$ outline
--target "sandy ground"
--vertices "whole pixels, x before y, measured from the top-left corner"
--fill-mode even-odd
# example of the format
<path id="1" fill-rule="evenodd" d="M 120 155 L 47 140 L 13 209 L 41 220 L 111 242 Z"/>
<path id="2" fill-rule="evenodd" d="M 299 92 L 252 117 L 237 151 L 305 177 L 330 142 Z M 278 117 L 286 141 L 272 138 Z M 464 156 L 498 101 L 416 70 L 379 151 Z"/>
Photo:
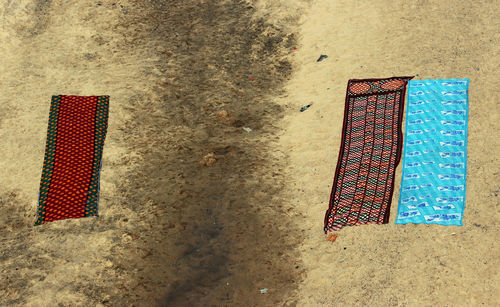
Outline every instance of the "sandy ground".
<path id="1" fill-rule="evenodd" d="M 499 235 L 499 173 L 498 138 L 490 138 L 492 132 L 500 128 L 498 103 L 493 89 L 498 86 L 499 23 L 492 12 L 498 9 L 500 2 L 493 1 L 469 3 L 459 1 L 365 1 L 353 6 L 351 1 L 316 1 L 304 18 L 298 35 L 300 45 L 292 63 L 297 68 L 286 87 L 296 109 L 312 100 L 316 103 L 305 113 L 293 112 L 286 116 L 280 145 L 289 149 L 289 175 L 304 192 L 296 191 L 291 199 L 299 200 L 297 208 L 306 218 L 300 222 L 300 228 L 305 229 L 304 240 L 299 248 L 307 275 L 298 290 L 299 305 L 356 306 L 500 306 L 499 246 L 496 239 Z M 340 143 L 346 81 L 351 78 L 415 75 L 417 80 L 432 78 L 470 78 L 470 104 L 466 209 L 463 226 L 394 225 L 402 170 L 398 167 L 389 225 L 368 225 L 342 229 L 336 242 L 326 242 L 320 228 L 326 210 Z M 320 53 L 330 56 L 319 64 L 313 61 Z"/>
<path id="2" fill-rule="evenodd" d="M 0 306 L 479 306 L 500 306 L 499 237 L 499 158 L 495 151 L 500 141 L 491 135 L 500 128 L 499 108 L 497 104 L 499 38 L 498 1 L 361 1 L 293 0 L 227 1 L 191 0 L 175 1 L 1 0 L 0 5 L 1 28 L 0 33 L 0 113 L 0 164 L 4 174 L 0 179 Z M 390 224 L 344 228 L 335 243 L 327 242 L 322 229 L 339 149 L 346 81 L 351 78 L 386 77 L 415 74 L 415 79 L 438 78 L 470 78 L 470 99 L 467 200 L 463 226 L 394 225 L 401 171 L 398 167 Z M 99 217 L 60 221 L 34 227 L 51 95 L 110 95 L 110 120 L 104 149 Z M 314 105 L 304 113 L 297 110 L 311 101 Z M 323 62 L 315 62 L 321 53 L 329 56 Z M 212 152 L 217 159 L 202 159 Z"/>

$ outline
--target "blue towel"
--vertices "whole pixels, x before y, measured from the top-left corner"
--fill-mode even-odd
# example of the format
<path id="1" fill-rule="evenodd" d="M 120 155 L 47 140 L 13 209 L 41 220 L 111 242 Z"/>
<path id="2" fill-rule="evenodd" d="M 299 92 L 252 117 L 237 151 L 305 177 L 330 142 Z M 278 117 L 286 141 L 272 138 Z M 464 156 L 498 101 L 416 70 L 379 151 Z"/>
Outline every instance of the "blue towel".
<path id="1" fill-rule="evenodd" d="M 403 158 L 403 171 L 396 224 L 419 223 L 449 225 L 463 225 L 462 221 L 465 203 L 468 106 L 468 79 L 440 79 L 436 80 L 411 80 L 408 84 L 408 105 L 406 115 L 405 134 Z"/>

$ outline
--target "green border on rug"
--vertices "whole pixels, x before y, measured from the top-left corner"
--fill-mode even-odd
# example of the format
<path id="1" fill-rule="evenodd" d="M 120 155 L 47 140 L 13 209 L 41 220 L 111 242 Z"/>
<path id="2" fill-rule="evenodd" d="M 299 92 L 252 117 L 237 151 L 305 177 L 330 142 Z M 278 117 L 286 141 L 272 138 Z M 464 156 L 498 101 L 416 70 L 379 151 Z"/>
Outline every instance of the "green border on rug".
<path id="1" fill-rule="evenodd" d="M 85 217 L 98 216 L 98 203 L 100 183 L 100 174 L 102 162 L 102 157 L 104 142 L 107 131 L 109 108 L 109 96 L 98 96 L 98 101 L 96 110 L 95 135 L 95 143 L 94 147 L 95 151 L 92 177 L 89 186 L 87 200 L 85 211 Z"/>
<path id="2" fill-rule="evenodd" d="M 56 96 L 52 96 L 51 103 L 46 144 L 45 149 L 45 153 L 43 166 L 41 180 L 38 205 L 37 218 L 35 225 L 39 225 L 45 222 L 45 207 L 50 185 L 54 165 L 56 145 L 57 135 L 57 126 L 59 111 L 59 107 L 62 95 L 58 95 Z"/>

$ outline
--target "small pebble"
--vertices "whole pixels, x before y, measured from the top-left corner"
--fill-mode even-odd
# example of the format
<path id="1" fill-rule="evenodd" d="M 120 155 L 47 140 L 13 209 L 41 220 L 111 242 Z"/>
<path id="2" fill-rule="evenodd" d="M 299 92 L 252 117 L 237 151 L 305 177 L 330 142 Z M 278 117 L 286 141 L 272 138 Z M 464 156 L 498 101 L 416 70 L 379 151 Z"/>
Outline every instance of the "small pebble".
<path id="1" fill-rule="evenodd" d="M 122 5 L 120 5 L 120 9 L 124 14 L 128 14 L 128 9 Z"/>

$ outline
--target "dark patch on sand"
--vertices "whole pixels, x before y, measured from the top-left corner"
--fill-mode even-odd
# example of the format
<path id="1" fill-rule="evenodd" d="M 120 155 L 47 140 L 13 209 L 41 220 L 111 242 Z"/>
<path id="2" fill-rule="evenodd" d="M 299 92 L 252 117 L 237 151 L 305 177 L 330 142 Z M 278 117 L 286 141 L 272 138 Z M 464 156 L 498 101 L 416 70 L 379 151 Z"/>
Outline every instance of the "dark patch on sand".
<path id="1" fill-rule="evenodd" d="M 25 303 L 25 289 L 28 288 L 29 280 L 25 278 L 26 272 L 37 268 L 43 264 L 43 260 L 39 257 L 28 252 L 30 240 L 29 239 L 33 230 L 29 229 L 28 220 L 29 213 L 25 211 L 26 205 L 22 204 L 15 191 L 0 195 L 0 247 L 2 251 L 0 254 L 0 263 L 2 264 L 0 268 L 1 279 L 0 286 L 0 297 L 5 306 L 17 306 Z M 36 271 L 29 275 L 31 280 L 38 280 L 43 277 L 40 273 Z"/>
<path id="2" fill-rule="evenodd" d="M 123 139 L 132 151 L 140 154 L 140 166 L 130 171 L 128 183 L 117 178 L 124 202 L 112 206 L 126 206 L 145 224 L 136 226 L 132 248 L 113 261 L 127 272 L 137 268 L 138 273 L 123 273 L 136 284 L 133 288 L 125 286 L 120 296 L 112 299 L 114 305 L 129 304 L 140 297 L 153 299 L 162 306 L 204 306 L 277 304 L 293 290 L 298 281 L 294 248 L 300 243 L 292 219 L 281 204 L 273 199 L 281 194 L 285 181 L 280 171 L 285 162 L 272 160 L 268 152 L 270 142 L 276 138 L 273 124 L 284 115 L 281 107 L 270 101 L 269 97 L 281 94 L 284 83 L 291 74 L 291 64 L 284 59 L 294 42 L 293 36 L 260 19 L 252 20 L 254 10 L 250 3 L 242 1 L 186 1 L 136 1 L 137 7 L 150 6 L 150 10 L 136 11 L 132 5 L 123 20 L 130 30 L 137 21 L 143 24 L 141 33 L 129 30 L 122 48 L 133 48 L 146 45 L 154 53 L 162 55 L 157 67 L 159 72 L 151 86 L 155 97 L 140 93 L 130 99 L 128 108 L 133 117 L 123 128 Z M 198 164 L 205 154 L 224 151 L 212 166 L 204 167 Z M 215 113 L 224 109 L 234 120 L 221 124 Z M 270 288 L 267 295 L 260 294 L 260 288 Z M 251 127 L 252 133 L 245 132 L 241 127 Z M 286 229 L 286 233 L 280 232 L 279 227 Z M 144 72 L 145 76 L 154 72 Z"/>
<path id="3" fill-rule="evenodd" d="M 48 25 L 50 21 L 50 9 L 52 4 L 52 0 L 35 0 L 24 8 L 28 14 L 29 18 L 26 22 L 12 24 L 15 26 L 15 30 L 18 36 L 25 39 L 32 39 L 36 36 L 41 34 L 46 31 Z M 18 1 L 8 1 L 4 3 L 4 17 L 15 11 L 20 9 Z M 4 20 L 3 28 L 12 26 L 10 25 L 6 25 Z"/>

